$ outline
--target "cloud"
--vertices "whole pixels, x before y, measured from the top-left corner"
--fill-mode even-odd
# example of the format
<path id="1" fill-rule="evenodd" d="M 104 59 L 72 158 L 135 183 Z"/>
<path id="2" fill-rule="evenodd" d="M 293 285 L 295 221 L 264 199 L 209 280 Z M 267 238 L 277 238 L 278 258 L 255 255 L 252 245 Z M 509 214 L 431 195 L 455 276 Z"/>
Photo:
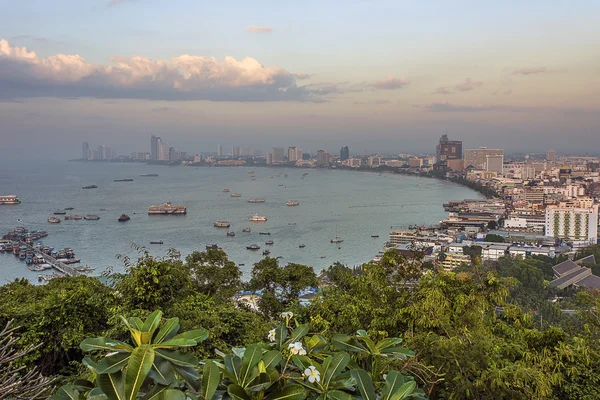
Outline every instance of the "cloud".
<path id="1" fill-rule="evenodd" d="M 153 108 L 152 111 L 157 112 L 166 112 L 172 109 L 171 107 L 159 107 L 157 108 Z"/>
<path id="2" fill-rule="evenodd" d="M 532 68 L 523 68 L 515 70 L 512 73 L 516 75 L 529 75 L 543 73 L 549 72 L 549 70 L 545 67 L 536 67 Z"/>
<path id="3" fill-rule="evenodd" d="M 391 100 L 387 100 L 381 99 L 383 100 L 372 100 L 364 102 L 365 101 L 358 101 L 353 103 L 356 105 L 363 105 L 367 104 L 372 105 L 378 105 L 391 104 L 392 102 Z"/>
<path id="4" fill-rule="evenodd" d="M 18 36 L 14 36 L 10 39 L 17 40 L 29 40 L 34 41 L 38 43 L 45 44 L 55 44 L 62 45 L 67 44 L 67 42 L 54 40 L 43 37 L 38 37 L 30 35 L 16 35 Z"/>
<path id="5" fill-rule="evenodd" d="M 409 83 L 409 81 L 403 78 L 389 77 L 383 80 L 376 81 L 372 86 L 377 89 L 386 90 L 394 90 L 399 89 L 403 87 Z"/>
<path id="6" fill-rule="evenodd" d="M 294 75 L 296 79 L 300 80 L 309 79 L 310 77 L 314 76 L 314 74 L 300 73 L 295 73 Z"/>
<path id="7" fill-rule="evenodd" d="M 416 106 L 431 112 L 458 112 L 462 113 L 479 112 L 546 112 L 572 114 L 580 114 L 597 113 L 597 110 L 581 108 L 553 107 L 521 106 L 499 105 L 478 105 L 474 106 L 466 105 L 454 105 L 446 101 L 447 102 L 434 102 L 430 104 L 422 106 Z"/>
<path id="8" fill-rule="evenodd" d="M 272 32 L 272 28 L 268 27 L 260 26 L 249 25 L 246 29 L 248 32 L 257 33 L 270 33 Z"/>
<path id="9" fill-rule="evenodd" d="M 108 99 L 127 98 L 159 100 L 262 101 L 324 101 L 320 97 L 332 92 L 325 90 L 296 85 L 296 75 L 280 67 L 265 67 L 251 56 L 240 60 L 230 57 L 220 60 L 214 58 L 184 54 L 169 61 L 153 60 L 142 56 L 126 57 L 111 56 L 109 65 L 92 64 L 79 55 L 58 54 L 43 58 L 24 47 L 11 46 L 6 40 L 0 40 L 0 98 L 57 97 L 87 97 Z"/>
<path id="10" fill-rule="evenodd" d="M 131 3 L 136 1 L 138 0 L 110 0 L 107 5 L 107 7 L 111 7 L 127 3 Z"/>
<path id="11" fill-rule="evenodd" d="M 470 91 L 480 87 L 483 85 L 483 82 L 479 81 L 472 80 L 471 78 L 466 78 L 464 82 L 459 83 L 453 86 L 439 87 L 432 93 L 437 94 L 453 94 L 451 93 Z"/>

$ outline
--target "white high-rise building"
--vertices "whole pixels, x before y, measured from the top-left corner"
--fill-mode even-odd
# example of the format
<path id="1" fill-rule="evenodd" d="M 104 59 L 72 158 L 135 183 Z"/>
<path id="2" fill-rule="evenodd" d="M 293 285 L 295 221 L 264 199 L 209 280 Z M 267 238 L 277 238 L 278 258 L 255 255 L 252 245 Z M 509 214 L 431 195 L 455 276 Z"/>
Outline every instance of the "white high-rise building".
<path id="1" fill-rule="evenodd" d="M 464 165 L 466 169 L 469 165 L 473 167 L 477 170 L 486 170 L 487 158 L 489 155 L 490 157 L 497 156 L 504 156 L 504 149 L 489 149 L 486 147 L 482 147 L 479 149 L 468 149 L 464 150 Z M 500 169 L 500 173 L 502 173 L 502 169 Z"/>
<path id="2" fill-rule="evenodd" d="M 289 147 L 288 150 L 288 161 L 293 162 L 297 161 L 298 160 L 297 153 L 297 148 L 295 147 Z"/>
<path id="3" fill-rule="evenodd" d="M 273 147 L 272 158 L 272 162 L 275 163 L 282 163 L 284 160 L 284 148 L 282 147 Z"/>
<path id="4" fill-rule="evenodd" d="M 494 155 L 496 156 L 487 155 L 486 158 L 486 172 L 495 172 L 499 175 L 503 175 L 503 166 L 504 156 L 502 155 Z"/>
<path id="5" fill-rule="evenodd" d="M 551 206 L 547 207 L 546 212 L 545 232 L 546 236 L 554 237 L 572 242 L 574 248 L 581 248 L 597 244 L 598 238 L 597 232 L 598 226 L 598 205 L 594 205 L 589 208 L 584 208 Z"/>
<path id="6" fill-rule="evenodd" d="M 550 149 L 549 151 L 548 149 L 546 156 L 546 160 L 551 162 L 556 161 L 557 157 L 557 155 L 556 150 L 552 149 Z"/>
<path id="7" fill-rule="evenodd" d="M 158 155 L 158 160 L 163 161 L 169 161 L 169 147 L 167 143 L 162 141 L 159 137 L 157 145 Z"/>
<path id="8" fill-rule="evenodd" d="M 222 156 L 222 148 L 221 144 L 218 144 L 217 149 L 217 154 L 219 157 Z"/>
<path id="9" fill-rule="evenodd" d="M 89 160 L 90 158 L 90 150 L 88 142 L 83 142 L 82 147 L 82 159 L 85 160 Z"/>

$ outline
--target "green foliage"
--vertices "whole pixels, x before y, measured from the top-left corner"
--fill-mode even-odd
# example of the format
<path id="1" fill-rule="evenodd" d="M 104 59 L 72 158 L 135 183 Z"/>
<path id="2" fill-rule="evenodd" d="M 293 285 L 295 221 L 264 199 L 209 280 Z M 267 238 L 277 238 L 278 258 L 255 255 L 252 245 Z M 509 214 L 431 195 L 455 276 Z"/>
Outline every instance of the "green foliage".
<path id="1" fill-rule="evenodd" d="M 196 280 L 198 286 L 198 290 L 212 297 L 227 299 L 239 292 L 242 286 L 241 277 L 242 273 L 235 263 L 229 260 L 225 252 L 219 249 L 210 249 L 205 252 L 194 252 L 186 258 L 186 262 L 194 279 Z"/>
<path id="2" fill-rule="evenodd" d="M 504 243 L 505 241 L 504 237 L 501 236 L 496 234 L 487 234 L 485 238 L 485 241 L 489 242 Z"/>

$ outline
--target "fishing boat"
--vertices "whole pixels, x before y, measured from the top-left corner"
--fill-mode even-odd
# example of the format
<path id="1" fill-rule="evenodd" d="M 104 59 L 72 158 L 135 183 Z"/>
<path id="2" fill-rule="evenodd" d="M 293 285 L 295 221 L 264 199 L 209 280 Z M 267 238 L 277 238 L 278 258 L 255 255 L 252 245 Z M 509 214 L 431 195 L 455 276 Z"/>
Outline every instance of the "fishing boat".
<path id="1" fill-rule="evenodd" d="M 270 251 L 268 250 L 264 250 L 262 253 L 262 255 L 269 255 L 270 253 Z"/>
<path id="2" fill-rule="evenodd" d="M 263 222 L 267 221 L 267 217 L 265 216 L 255 215 L 251 217 L 250 216 L 249 221 L 256 222 Z"/>
<path id="3" fill-rule="evenodd" d="M 271 233 L 269 232 L 259 232 L 260 235 L 271 235 Z"/>
<path id="4" fill-rule="evenodd" d="M 251 232 L 251 228 L 247 227 L 249 228 L 244 228 L 243 227 L 242 232 L 246 232 L 247 233 Z"/>
<path id="5" fill-rule="evenodd" d="M 338 236 L 337 231 L 337 225 L 336 228 L 336 234 L 335 238 L 330 240 L 330 243 L 339 243 L 343 242 L 343 239 Z"/>
<path id="6" fill-rule="evenodd" d="M 222 192 L 224 193 L 228 193 L 231 191 L 228 189 L 223 189 Z"/>
<path id="7" fill-rule="evenodd" d="M 99 216 L 95 215 L 87 215 L 83 217 L 86 220 L 99 220 L 100 218 Z"/>
<path id="8" fill-rule="evenodd" d="M 130 217 L 128 215 L 124 214 L 122 214 L 118 219 L 119 222 L 125 222 L 130 220 Z"/>
<path id="9" fill-rule="evenodd" d="M 20 204 L 21 202 L 19 198 L 15 195 L 3 195 L 5 196 L 0 196 L 0 205 L 11 205 Z"/>
<path id="10" fill-rule="evenodd" d="M 127 179 L 115 179 L 114 182 L 130 182 L 134 180 L 129 178 Z"/>
<path id="11" fill-rule="evenodd" d="M 304 248 L 307 246 L 305 244 L 301 244 L 300 243 L 299 248 Z"/>
<path id="12" fill-rule="evenodd" d="M 296 225 L 296 222 L 290 222 L 287 224 L 291 226 Z"/>
<path id="13" fill-rule="evenodd" d="M 274 243 L 274 241 L 272 240 L 268 240 L 270 241 L 266 241 L 265 244 L 268 245 L 273 245 Z"/>
<path id="14" fill-rule="evenodd" d="M 298 206 L 299 204 L 299 202 L 298 201 L 288 200 L 290 201 L 286 202 L 286 206 Z"/>
<path id="15" fill-rule="evenodd" d="M 230 237 L 234 237 L 235 236 L 235 232 L 231 231 L 229 232 L 227 232 L 226 235 Z"/>
<path id="16" fill-rule="evenodd" d="M 68 215 L 63 218 L 66 220 L 82 220 L 83 218 L 83 216 L 77 215 Z"/>
<path id="17" fill-rule="evenodd" d="M 377 238 L 380 236 L 378 235 L 371 235 L 372 238 Z"/>
<path id="18" fill-rule="evenodd" d="M 231 195 L 229 196 L 234 197 L 242 197 L 242 194 L 240 193 L 231 193 Z"/>
<path id="19" fill-rule="evenodd" d="M 265 201 L 265 199 L 252 199 L 248 200 L 248 203 L 264 203 Z"/>
<path id="20" fill-rule="evenodd" d="M 75 208 L 73 207 L 68 207 L 64 208 L 64 210 L 72 210 Z"/>
<path id="21" fill-rule="evenodd" d="M 222 228 L 226 228 L 230 227 L 230 223 L 226 221 L 215 221 L 214 223 L 214 227 Z"/>
<path id="22" fill-rule="evenodd" d="M 206 245 L 206 249 L 208 250 L 213 249 L 218 249 L 218 245 L 216 244 L 208 244 L 210 245 Z"/>
<path id="23" fill-rule="evenodd" d="M 260 248 L 261 247 L 256 244 L 251 244 L 253 245 L 248 245 L 247 244 L 246 249 L 251 250 L 259 250 Z"/>
<path id="24" fill-rule="evenodd" d="M 65 215 L 66 213 L 66 211 L 62 210 L 57 210 L 52 214 L 57 215 Z"/>
<path id="25" fill-rule="evenodd" d="M 83 186 L 82 189 L 95 189 L 99 187 L 95 185 L 89 185 L 87 186 Z"/>
<path id="26" fill-rule="evenodd" d="M 57 217 L 50 217 L 49 219 L 48 217 L 48 222 L 51 223 L 60 223 L 61 221 L 61 219 Z"/>
<path id="27" fill-rule="evenodd" d="M 140 177 L 157 177 L 160 175 L 158 174 L 141 174 Z"/>
<path id="28" fill-rule="evenodd" d="M 164 243 L 161 239 L 161 241 L 151 241 L 150 244 L 158 244 L 162 245 Z"/>

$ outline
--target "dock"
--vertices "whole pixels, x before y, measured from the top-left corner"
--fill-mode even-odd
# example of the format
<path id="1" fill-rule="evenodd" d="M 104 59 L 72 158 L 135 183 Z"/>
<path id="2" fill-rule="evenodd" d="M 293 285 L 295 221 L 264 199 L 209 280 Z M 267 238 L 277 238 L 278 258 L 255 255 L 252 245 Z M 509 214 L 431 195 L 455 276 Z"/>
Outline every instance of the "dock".
<path id="1" fill-rule="evenodd" d="M 33 251 L 36 256 L 41 256 L 47 264 L 51 265 L 54 269 L 63 274 L 70 277 L 74 276 L 78 276 L 83 275 L 72 267 L 64 263 L 59 261 L 53 257 L 49 255 L 43 253 L 27 243 L 19 240 L 19 245 L 27 247 L 28 251 Z"/>

